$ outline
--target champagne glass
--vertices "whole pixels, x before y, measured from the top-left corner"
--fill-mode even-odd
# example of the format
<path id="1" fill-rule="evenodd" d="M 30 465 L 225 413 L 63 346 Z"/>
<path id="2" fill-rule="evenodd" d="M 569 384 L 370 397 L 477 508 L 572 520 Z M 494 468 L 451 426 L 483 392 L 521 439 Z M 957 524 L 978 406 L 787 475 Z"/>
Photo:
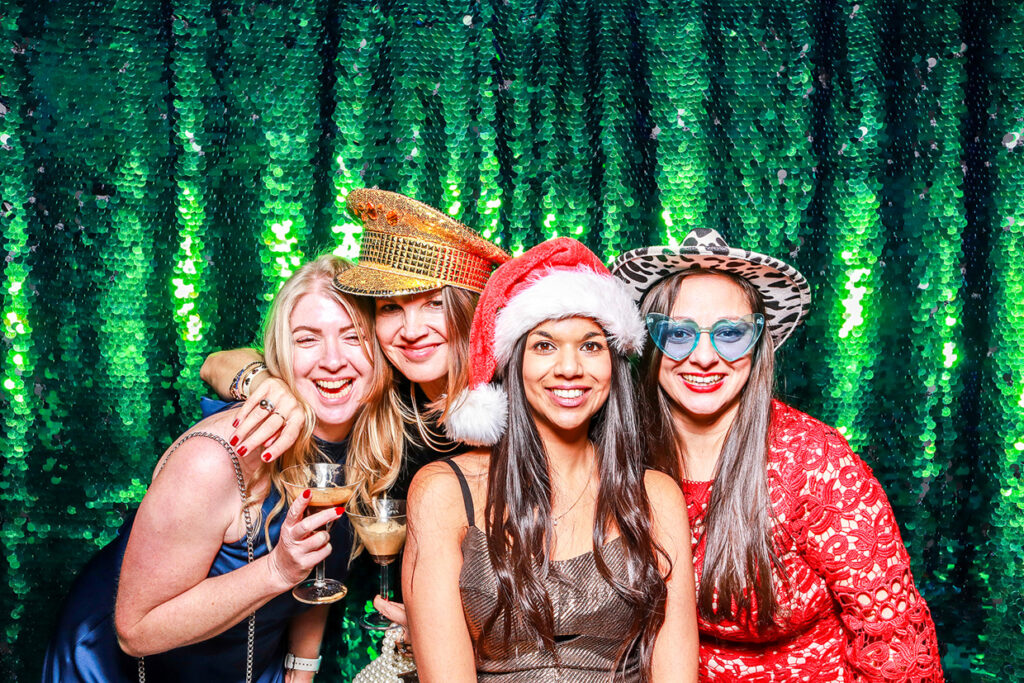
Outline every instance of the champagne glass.
<path id="1" fill-rule="evenodd" d="M 308 488 L 311 494 L 306 510 L 307 516 L 328 509 L 347 504 L 353 493 L 355 486 L 346 486 L 344 469 L 342 465 L 331 463 L 313 463 L 315 464 L 293 466 L 282 471 L 282 479 L 289 496 L 289 500 L 295 500 Z M 317 565 L 314 578 L 307 578 L 293 589 L 292 594 L 298 601 L 309 604 L 322 604 L 331 603 L 341 599 L 347 594 L 347 587 L 337 580 L 325 578 L 325 560 Z M 326 526 L 328 532 L 333 523 L 329 522 Z"/>
<path id="2" fill-rule="evenodd" d="M 380 595 L 386 599 L 389 595 L 389 566 L 397 559 L 404 544 L 406 536 L 406 502 L 402 500 L 379 498 L 372 501 L 374 512 L 365 516 L 349 510 L 347 514 L 356 532 L 374 561 L 380 566 Z M 364 627 L 371 630 L 386 630 L 393 624 L 379 612 L 365 617 L 362 621 Z"/>

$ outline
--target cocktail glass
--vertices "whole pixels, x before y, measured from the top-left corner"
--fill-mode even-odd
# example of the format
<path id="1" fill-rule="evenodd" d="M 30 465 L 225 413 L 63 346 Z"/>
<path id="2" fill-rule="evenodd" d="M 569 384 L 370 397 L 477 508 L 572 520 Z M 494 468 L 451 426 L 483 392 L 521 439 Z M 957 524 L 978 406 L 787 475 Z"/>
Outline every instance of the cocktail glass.
<path id="1" fill-rule="evenodd" d="M 343 465 L 328 463 L 316 463 L 289 467 L 282 471 L 282 478 L 290 499 L 294 500 L 303 494 L 306 489 L 310 490 L 311 496 L 306 509 L 307 516 L 323 510 L 346 505 L 352 496 L 355 486 L 345 486 L 345 474 Z M 309 604 L 323 604 L 335 602 L 345 597 L 348 589 L 339 581 L 325 577 L 325 560 L 317 565 L 315 575 L 298 584 L 292 591 L 293 596 L 301 602 Z M 332 523 L 327 523 L 326 530 L 330 531 Z"/>
<path id="2" fill-rule="evenodd" d="M 406 539 L 406 502 L 402 500 L 379 498 L 372 501 L 373 513 L 364 515 L 358 514 L 350 510 L 346 513 L 359 537 L 372 558 L 380 567 L 380 596 L 389 599 L 389 567 L 398 557 Z M 366 616 L 362 621 L 364 627 L 371 630 L 385 630 L 392 626 L 391 622 L 379 612 Z"/>

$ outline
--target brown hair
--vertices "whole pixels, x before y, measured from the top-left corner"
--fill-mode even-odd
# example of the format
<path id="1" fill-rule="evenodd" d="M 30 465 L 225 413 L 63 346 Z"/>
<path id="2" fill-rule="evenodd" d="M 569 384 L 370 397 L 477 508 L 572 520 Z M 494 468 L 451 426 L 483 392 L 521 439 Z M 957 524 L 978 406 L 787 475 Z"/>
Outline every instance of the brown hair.
<path id="1" fill-rule="evenodd" d="M 713 622 L 749 617 L 756 604 L 757 627 L 763 628 L 773 624 L 780 607 L 772 585 L 772 568 L 782 569 L 772 543 L 773 513 L 769 497 L 767 467 L 768 440 L 771 428 L 771 405 L 774 383 L 774 350 L 770 334 L 765 329 L 753 351 L 750 375 L 741 393 L 737 415 L 729 429 L 715 468 L 713 486 L 705 520 L 705 553 L 697 600 L 698 612 L 703 619 Z M 671 400 L 660 386 L 659 375 L 663 354 L 654 344 L 648 344 L 640 361 L 640 413 L 644 431 L 649 440 L 650 464 L 681 482 L 684 478 L 683 457 L 685 445 L 673 422 Z M 643 316 L 653 312 L 670 314 L 683 279 L 695 274 L 713 274 L 729 278 L 742 289 L 753 311 L 764 314 L 765 306 L 760 292 L 746 279 L 719 271 L 696 268 L 669 277 L 650 288 L 640 304 Z"/>
<path id="2" fill-rule="evenodd" d="M 441 291 L 444 308 L 448 349 L 447 387 L 444 396 L 435 401 L 421 414 L 415 406 L 415 397 L 404 397 L 399 393 L 406 383 L 396 381 L 396 369 L 386 358 L 375 335 L 371 335 L 372 358 L 374 362 L 374 378 L 367 396 L 359 431 L 354 433 L 350 442 L 347 476 L 348 483 L 357 483 L 356 504 L 368 505 L 370 499 L 391 488 L 397 479 L 402 467 L 404 454 L 408 443 L 433 447 L 439 437 L 424 420 L 428 419 L 442 422 L 447 415 L 447 397 L 459 395 L 469 383 L 469 339 L 471 322 L 479 296 L 475 293 L 461 288 L 446 286 Z M 373 302 L 369 300 L 372 311 Z"/>
<path id="3" fill-rule="evenodd" d="M 651 534 L 650 507 L 644 479 L 643 453 L 638 440 L 639 428 L 628 360 L 613 352 L 611 389 L 605 403 L 590 420 L 589 435 L 595 446 L 599 477 L 596 511 L 592 533 L 595 563 L 600 574 L 632 608 L 633 619 L 623 631 L 622 646 L 617 654 L 616 674 L 620 675 L 632 657 L 639 661 L 642 680 L 649 680 L 653 644 L 664 620 L 667 595 L 666 578 L 659 571 L 658 556 L 669 559 Z M 483 628 L 492 628 L 501 620 L 507 637 L 516 616 L 549 652 L 555 652 L 553 603 L 541 579 L 553 571 L 548 559 L 554 534 L 551 517 L 551 484 L 546 453 L 527 401 L 522 376 L 523 358 L 528 334 L 517 340 L 510 362 L 503 373 L 509 408 L 507 430 L 491 451 L 485 515 L 489 557 L 498 581 L 496 609 Z M 618 528 L 626 555 L 625 577 L 614 577 L 606 563 L 603 549 L 608 530 Z"/>

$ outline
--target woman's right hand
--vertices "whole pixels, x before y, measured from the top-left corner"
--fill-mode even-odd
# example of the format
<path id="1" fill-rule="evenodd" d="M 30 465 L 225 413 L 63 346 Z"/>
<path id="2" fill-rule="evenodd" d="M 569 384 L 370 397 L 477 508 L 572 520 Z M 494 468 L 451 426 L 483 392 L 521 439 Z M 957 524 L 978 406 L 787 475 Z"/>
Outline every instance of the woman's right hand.
<path id="1" fill-rule="evenodd" d="M 282 592 L 290 589 L 306 578 L 314 567 L 329 556 L 332 551 L 329 532 L 323 528 L 327 524 L 335 521 L 344 513 L 344 508 L 340 507 L 321 511 L 307 517 L 303 516 L 309 501 L 308 490 L 291 503 L 282 525 L 278 542 L 268 556 L 270 569 L 275 576 L 279 578 L 284 586 Z"/>
<path id="2" fill-rule="evenodd" d="M 294 444 L 304 425 L 305 413 L 299 402 L 283 381 L 264 372 L 265 378 L 253 387 L 248 399 L 238 411 L 234 425 L 234 431 L 229 440 L 241 457 L 262 450 L 261 457 L 265 462 L 271 462 Z"/>

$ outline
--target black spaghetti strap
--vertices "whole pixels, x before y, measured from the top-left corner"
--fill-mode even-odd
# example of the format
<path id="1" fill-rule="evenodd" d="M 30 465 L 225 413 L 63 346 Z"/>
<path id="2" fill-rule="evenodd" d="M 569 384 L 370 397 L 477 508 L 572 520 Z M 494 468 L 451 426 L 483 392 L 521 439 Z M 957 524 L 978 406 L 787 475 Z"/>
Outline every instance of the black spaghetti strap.
<path id="1" fill-rule="evenodd" d="M 451 458 L 446 458 L 442 461 L 447 463 L 452 469 L 456 475 L 461 488 L 469 526 L 475 526 L 475 519 L 473 503 L 467 480 L 459 467 L 455 464 Z"/>

